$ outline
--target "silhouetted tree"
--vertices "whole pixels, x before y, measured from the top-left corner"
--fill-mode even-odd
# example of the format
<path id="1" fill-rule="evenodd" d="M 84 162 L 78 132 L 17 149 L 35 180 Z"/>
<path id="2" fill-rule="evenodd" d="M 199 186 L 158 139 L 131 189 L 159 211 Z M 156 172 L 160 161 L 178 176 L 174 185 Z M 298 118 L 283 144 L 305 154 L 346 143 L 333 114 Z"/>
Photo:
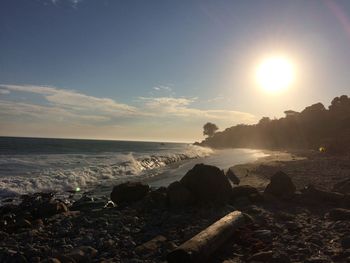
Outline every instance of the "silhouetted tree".
<path id="1" fill-rule="evenodd" d="M 208 122 L 203 126 L 203 135 L 205 136 L 212 137 L 219 128 L 216 126 L 218 125 Z"/>

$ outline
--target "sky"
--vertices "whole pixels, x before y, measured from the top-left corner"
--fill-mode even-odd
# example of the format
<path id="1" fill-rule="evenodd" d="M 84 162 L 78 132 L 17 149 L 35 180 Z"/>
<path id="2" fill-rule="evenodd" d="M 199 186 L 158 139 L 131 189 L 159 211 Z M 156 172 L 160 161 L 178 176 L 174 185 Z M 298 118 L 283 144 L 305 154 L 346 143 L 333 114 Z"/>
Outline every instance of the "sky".
<path id="1" fill-rule="evenodd" d="M 168 141 L 183 141 L 190 142 L 203 139 L 202 126 L 209 121 L 217 124 L 221 130 L 237 124 L 253 124 L 264 116 L 281 118 L 286 110 L 300 110 L 316 102 L 323 102 L 327 108 L 333 98 L 344 94 L 349 95 L 350 69 L 350 1 L 312 0 L 274 0 L 239 1 L 235 0 L 151 0 L 147 1 L 123 0 L 0 0 L 0 136 L 13 136 Z M 257 84 L 254 76 L 256 68 L 264 58 L 282 54 L 294 64 L 296 78 L 287 90 L 274 94 L 264 92 Z"/>

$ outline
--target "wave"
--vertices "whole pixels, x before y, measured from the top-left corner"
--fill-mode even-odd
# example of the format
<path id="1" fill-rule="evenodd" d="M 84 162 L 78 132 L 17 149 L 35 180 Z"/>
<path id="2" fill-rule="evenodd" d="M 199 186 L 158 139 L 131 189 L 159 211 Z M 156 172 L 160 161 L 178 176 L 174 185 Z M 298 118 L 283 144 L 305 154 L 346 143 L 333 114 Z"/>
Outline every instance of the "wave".
<path id="1" fill-rule="evenodd" d="M 186 160 L 205 157 L 209 155 L 213 152 L 211 149 L 193 145 L 189 145 L 177 152 L 170 151 L 153 154 L 138 153 L 136 152 L 124 154 L 118 153 L 94 154 L 73 154 L 29 155 L 1 156 L 0 163 L 0 198 L 16 196 L 22 194 L 52 191 L 59 192 L 70 191 L 103 184 L 112 181 L 124 180 L 133 178 L 133 177 L 142 179 L 142 176 L 154 176 L 163 167 Z"/>

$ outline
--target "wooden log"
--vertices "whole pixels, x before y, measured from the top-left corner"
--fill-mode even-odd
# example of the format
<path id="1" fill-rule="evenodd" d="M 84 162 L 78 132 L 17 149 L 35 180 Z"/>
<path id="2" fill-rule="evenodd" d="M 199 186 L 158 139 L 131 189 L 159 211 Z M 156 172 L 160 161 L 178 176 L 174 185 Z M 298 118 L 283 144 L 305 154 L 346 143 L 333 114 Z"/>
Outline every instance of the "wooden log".
<path id="1" fill-rule="evenodd" d="M 239 211 L 235 211 L 230 213 L 213 224 L 189 240 L 184 243 L 176 249 L 168 254 L 167 259 L 168 263 L 193 263 L 204 262 L 219 248 L 231 237 L 234 231 L 241 226 L 246 222 L 245 216 Z"/>

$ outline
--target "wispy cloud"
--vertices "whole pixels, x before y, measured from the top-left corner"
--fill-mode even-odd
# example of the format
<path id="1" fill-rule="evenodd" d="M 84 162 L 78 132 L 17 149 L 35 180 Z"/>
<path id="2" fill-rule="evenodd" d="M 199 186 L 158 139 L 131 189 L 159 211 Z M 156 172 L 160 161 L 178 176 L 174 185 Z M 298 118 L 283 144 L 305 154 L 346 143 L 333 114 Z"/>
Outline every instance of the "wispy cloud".
<path id="1" fill-rule="evenodd" d="M 1 89 L 0 90 L 0 94 L 5 95 L 10 93 L 10 91 L 9 90 Z"/>
<path id="2" fill-rule="evenodd" d="M 168 86 L 158 85 L 160 86 L 155 86 L 154 85 L 153 90 L 158 91 L 172 91 L 172 88 Z"/>
<path id="3" fill-rule="evenodd" d="M 201 124 L 207 121 L 213 121 L 222 127 L 239 123 L 252 123 L 256 121 L 256 117 L 250 113 L 220 109 L 200 109 L 193 106 L 198 98 L 172 97 L 139 97 L 136 102 L 137 106 L 121 103 L 109 98 L 101 98 L 84 94 L 77 91 L 57 88 L 51 86 L 17 85 L 0 84 L 0 94 L 7 94 L 11 92 L 11 96 L 3 96 L 0 102 L 0 125 L 7 128 L 6 133 L 18 134 L 18 126 L 24 131 L 30 126 L 31 131 L 38 129 L 41 133 L 44 126 L 46 130 L 53 130 L 54 125 L 62 133 L 65 126 L 72 131 L 90 136 L 95 133 L 112 134 L 112 129 L 118 137 L 122 131 L 127 136 L 134 136 L 145 134 L 182 134 L 186 125 L 186 134 L 193 137 L 193 134 L 200 134 Z M 31 96 L 22 96 L 25 92 L 39 97 L 39 99 L 31 99 Z M 81 130 L 77 131 L 78 127 L 88 127 L 89 131 Z M 102 126 L 110 130 L 103 133 Z"/>

